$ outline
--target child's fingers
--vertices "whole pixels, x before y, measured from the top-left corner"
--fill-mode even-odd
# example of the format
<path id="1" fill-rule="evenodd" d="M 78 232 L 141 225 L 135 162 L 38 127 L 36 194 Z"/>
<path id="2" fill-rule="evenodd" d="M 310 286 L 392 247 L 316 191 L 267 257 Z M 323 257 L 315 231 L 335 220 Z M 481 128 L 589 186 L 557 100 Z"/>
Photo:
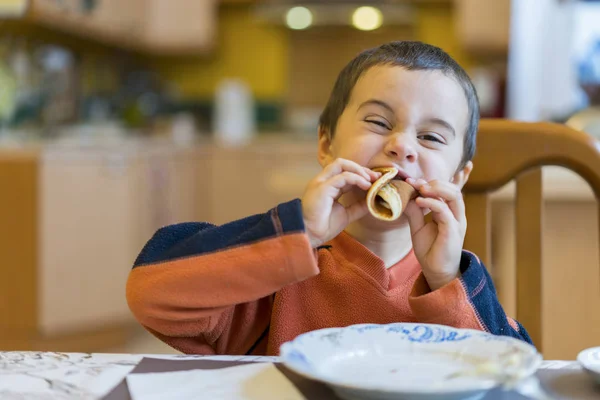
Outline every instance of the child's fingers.
<path id="1" fill-rule="evenodd" d="M 382 173 L 380 172 L 376 172 L 372 170 L 367 168 L 367 171 L 371 178 L 371 182 L 373 182 L 382 176 Z"/>
<path id="2" fill-rule="evenodd" d="M 351 172 L 364 177 L 367 181 L 371 181 L 376 179 L 380 174 L 372 171 L 369 169 L 358 164 L 358 163 L 345 159 L 339 158 L 334 161 L 325 167 L 321 174 L 321 179 L 324 181 L 329 179 L 344 172 Z"/>
<path id="3" fill-rule="evenodd" d="M 447 203 L 454 216 L 454 218 L 462 223 L 466 223 L 466 216 L 464 200 L 462 193 L 458 187 L 452 183 L 438 180 L 435 180 L 428 182 L 422 179 L 410 180 L 421 196 L 425 198 L 435 198 Z M 406 181 L 410 183 L 409 180 Z"/>
<path id="4" fill-rule="evenodd" d="M 426 180 L 420 179 L 408 178 L 404 181 L 414 187 L 418 192 L 422 186 L 427 184 Z"/>
<path id="5" fill-rule="evenodd" d="M 347 214 L 348 222 L 349 224 L 363 217 L 368 213 L 368 209 L 367 204 L 365 199 L 364 199 L 350 205 L 345 208 Z"/>
<path id="6" fill-rule="evenodd" d="M 371 187 L 371 183 L 366 179 L 362 176 L 351 172 L 344 172 L 334 176 L 325 182 L 324 183 L 325 186 L 331 188 L 330 195 L 335 198 L 341 193 L 345 193 L 354 187 L 358 187 L 363 190 L 367 190 Z"/>
<path id="7" fill-rule="evenodd" d="M 418 233 L 422 229 L 425 224 L 425 217 L 423 211 L 414 201 L 410 201 L 407 205 L 404 213 L 405 213 L 411 230 L 411 234 L 414 235 Z"/>
<path id="8" fill-rule="evenodd" d="M 428 208 L 434 213 L 435 219 L 438 223 L 449 224 L 458 222 L 454 216 L 448 205 L 443 201 L 439 199 L 433 198 L 419 197 L 415 199 L 415 203 L 422 208 Z"/>
<path id="9" fill-rule="evenodd" d="M 364 179 L 369 180 L 371 179 L 367 169 L 352 161 L 340 158 L 339 158 L 334 161 L 325 167 L 323 171 L 322 178 L 325 180 L 329 179 L 344 172 L 351 172 L 362 176 Z"/>
<path id="10" fill-rule="evenodd" d="M 420 191 L 421 195 L 425 197 L 430 197 L 439 198 L 446 202 L 446 203 L 456 219 L 462 223 L 466 220 L 465 206 L 462 193 L 457 186 L 449 182 L 436 180 L 428 183 L 428 184 L 421 186 Z"/>
<path id="11" fill-rule="evenodd" d="M 341 188 L 342 189 L 333 188 L 333 190 L 337 190 L 337 195 L 333 198 L 336 200 L 337 200 L 344 194 L 348 192 L 357 187 L 357 186 L 350 184 L 348 184 Z"/>

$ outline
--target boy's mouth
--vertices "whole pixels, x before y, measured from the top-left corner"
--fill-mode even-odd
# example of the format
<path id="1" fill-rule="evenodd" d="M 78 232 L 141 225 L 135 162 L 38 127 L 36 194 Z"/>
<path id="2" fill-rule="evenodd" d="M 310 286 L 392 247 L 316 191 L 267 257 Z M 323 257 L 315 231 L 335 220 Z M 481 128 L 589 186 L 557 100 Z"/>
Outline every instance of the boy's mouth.
<path id="1" fill-rule="evenodd" d="M 398 171 L 395 177 L 391 179 L 394 180 L 405 181 L 405 180 L 410 177 L 404 172 L 396 168 L 394 168 Z"/>
<path id="2" fill-rule="evenodd" d="M 400 217 L 409 201 L 415 197 L 416 192 L 414 188 L 404 181 L 408 178 L 407 174 L 394 167 L 380 167 L 372 169 L 383 174 L 371 187 L 367 193 L 367 205 L 370 213 L 378 219 L 386 221 L 393 221 Z"/>
<path id="3" fill-rule="evenodd" d="M 376 171 L 383 172 L 383 170 L 387 170 L 386 172 L 392 169 L 396 170 L 397 171 L 396 175 L 390 180 L 404 181 L 410 177 L 407 173 L 394 166 L 389 166 L 391 167 L 380 167 L 372 168 L 373 171 Z"/>

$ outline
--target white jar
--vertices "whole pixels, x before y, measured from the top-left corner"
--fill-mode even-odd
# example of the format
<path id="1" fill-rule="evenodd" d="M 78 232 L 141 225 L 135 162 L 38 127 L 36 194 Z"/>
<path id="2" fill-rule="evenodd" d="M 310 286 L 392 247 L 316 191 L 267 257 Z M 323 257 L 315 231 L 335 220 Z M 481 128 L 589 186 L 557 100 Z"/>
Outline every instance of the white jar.
<path id="1" fill-rule="evenodd" d="M 256 128 L 255 114 L 254 109 L 254 102 L 250 88 L 244 81 L 237 79 L 227 79 L 220 82 L 216 91 L 216 95 L 214 107 L 214 134 L 216 142 L 221 145 L 230 147 L 248 144 L 254 136 Z"/>

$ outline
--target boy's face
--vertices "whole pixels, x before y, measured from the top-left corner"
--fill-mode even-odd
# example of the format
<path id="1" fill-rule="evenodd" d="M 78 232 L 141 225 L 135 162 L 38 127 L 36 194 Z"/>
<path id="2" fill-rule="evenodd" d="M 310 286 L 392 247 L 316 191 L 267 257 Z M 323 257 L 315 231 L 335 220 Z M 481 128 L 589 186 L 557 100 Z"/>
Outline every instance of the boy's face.
<path id="1" fill-rule="evenodd" d="M 463 152 L 463 145 L 468 123 L 468 106 L 465 94 L 458 82 L 439 71 L 411 71 L 395 66 L 376 66 L 364 73 L 353 89 L 350 100 L 339 119 L 333 140 L 329 140 L 326 132 L 320 131 L 319 152 L 319 161 L 323 167 L 337 158 L 349 159 L 369 168 L 384 166 L 395 166 L 407 177 L 418 179 L 451 181 L 461 187 L 465 184 L 472 167 L 471 163 L 458 171 Z"/>

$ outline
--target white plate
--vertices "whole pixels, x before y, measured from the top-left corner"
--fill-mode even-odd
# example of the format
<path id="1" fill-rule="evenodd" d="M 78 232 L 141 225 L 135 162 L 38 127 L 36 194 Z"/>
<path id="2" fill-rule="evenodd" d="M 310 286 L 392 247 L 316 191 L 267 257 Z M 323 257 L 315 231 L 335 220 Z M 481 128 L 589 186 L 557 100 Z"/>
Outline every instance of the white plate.
<path id="1" fill-rule="evenodd" d="M 303 376 L 327 384 L 341 397 L 347 399 L 466 399 L 483 397 L 487 391 L 509 380 L 514 383 L 533 375 L 543 359 L 534 347 L 520 340 L 504 336 L 497 336 L 483 332 L 430 324 L 396 323 L 387 325 L 363 324 L 340 328 L 321 329 L 300 335 L 293 340 L 282 345 L 280 351 L 282 362 L 290 369 Z M 459 372 L 465 375 L 449 378 Z"/>
<path id="2" fill-rule="evenodd" d="M 600 384 L 600 347 L 594 347 L 596 348 L 591 348 L 581 351 L 578 355 L 577 360 L 582 367 L 591 375 L 594 380 Z"/>

